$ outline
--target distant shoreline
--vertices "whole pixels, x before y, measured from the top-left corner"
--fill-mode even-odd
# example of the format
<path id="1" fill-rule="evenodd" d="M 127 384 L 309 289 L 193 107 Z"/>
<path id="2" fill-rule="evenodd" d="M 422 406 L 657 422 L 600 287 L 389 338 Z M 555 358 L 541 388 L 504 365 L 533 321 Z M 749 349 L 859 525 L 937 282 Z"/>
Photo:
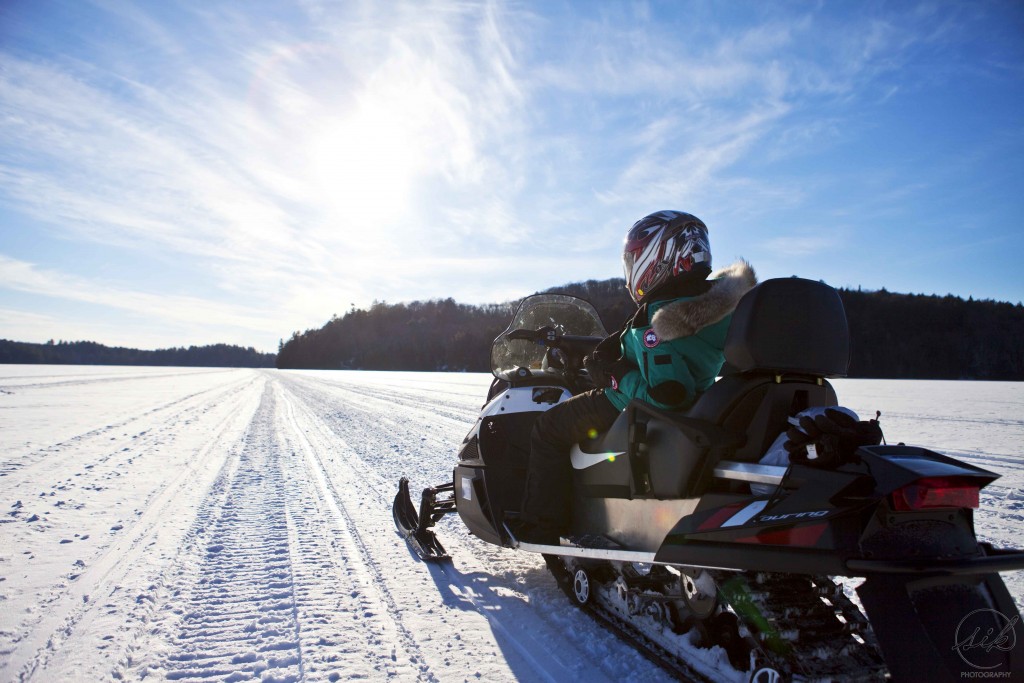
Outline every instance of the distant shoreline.
<path id="1" fill-rule="evenodd" d="M 259 352 L 251 347 L 246 348 L 223 344 L 152 350 L 143 350 L 120 347 L 110 347 L 94 342 L 52 342 L 44 344 L 0 340 L 0 364 L 30 364 L 124 366 L 232 367 L 271 368 L 275 366 L 276 354 Z"/>

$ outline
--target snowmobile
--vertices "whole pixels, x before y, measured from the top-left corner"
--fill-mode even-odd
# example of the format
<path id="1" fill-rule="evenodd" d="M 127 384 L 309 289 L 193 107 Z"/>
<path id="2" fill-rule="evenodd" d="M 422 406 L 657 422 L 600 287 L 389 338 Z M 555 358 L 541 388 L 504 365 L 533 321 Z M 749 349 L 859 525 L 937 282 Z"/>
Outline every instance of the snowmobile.
<path id="1" fill-rule="evenodd" d="M 555 546 L 517 540 L 513 530 L 524 492 L 532 423 L 543 411 L 592 386 L 582 360 L 607 334 L 592 305 L 570 295 L 542 294 L 525 298 L 490 351 L 494 378 L 480 415 L 461 446 L 452 480 L 423 490 L 418 512 L 403 477 L 392 508 L 397 529 L 421 558 L 434 562 L 450 559 L 433 528 L 444 515 L 456 512 L 472 535 L 488 543 L 541 555 L 567 596 L 681 678 L 699 681 L 715 677 L 724 661 L 748 681 L 954 681 L 986 675 L 1024 681 L 1024 633 L 1017 608 L 998 572 L 1024 569 L 1024 551 L 995 548 L 976 539 L 973 520 L 981 489 L 998 478 L 996 474 L 921 447 L 905 445 L 860 446 L 848 460 L 824 469 L 804 462 L 775 467 L 758 461 L 793 416 L 810 407 L 839 405 L 829 378 L 845 376 L 851 355 L 848 322 L 838 292 L 824 283 L 797 278 L 765 280 L 745 295 L 732 316 L 725 351 L 727 372 L 685 412 L 668 412 L 634 400 L 607 432 L 575 446 L 571 454 L 574 488 L 571 524 Z M 854 590 L 844 590 L 843 576 L 861 582 Z"/>

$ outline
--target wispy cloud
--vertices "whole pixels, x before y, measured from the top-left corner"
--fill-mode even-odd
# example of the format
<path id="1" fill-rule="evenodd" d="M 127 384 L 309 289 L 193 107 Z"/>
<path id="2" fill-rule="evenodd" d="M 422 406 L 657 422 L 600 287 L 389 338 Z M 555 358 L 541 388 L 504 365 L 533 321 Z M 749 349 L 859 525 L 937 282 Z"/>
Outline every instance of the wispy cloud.
<path id="1" fill-rule="evenodd" d="M 235 304 L 219 304 L 207 298 L 149 293 L 105 287 L 101 282 L 79 278 L 68 274 L 42 269 L 34 264 L 0 256 L 0 277 L 8 288 L 16 291 L 124 310 L 146 316 L 158 310 L 163 319 L 227 329 L 234 328 L 251 331 L 275 332 L 268 320 L 258 311 L 247 311 Z"/>
<path id="2" fill-rule="evenodd" d="M 773 254 L 781 260 L 790 261 L 834 251 L 848 242 L 844 231 L 840 231 L 833 225 L 823 225 L 813 232 L 803 231 L 796 233 L 790 232 L 787 226 L 767 226 L 769 233 L 773 236 L 760 242 L 760 246 L 768 253 Z"/>
<path id="3" fill-rule="evenodd" d="M 63 322 L 52 315 L 38 313 L 14 308 L 0 308 L 0 329 L 7 331 L 13 331 L 26 336 L 17 338 L 10 341 L 18 341 L 26 339 L 34 339 L 41 340 L 46 339 Z M 5 335 L 0 334 L 0 338 L 4 338 Z"/>

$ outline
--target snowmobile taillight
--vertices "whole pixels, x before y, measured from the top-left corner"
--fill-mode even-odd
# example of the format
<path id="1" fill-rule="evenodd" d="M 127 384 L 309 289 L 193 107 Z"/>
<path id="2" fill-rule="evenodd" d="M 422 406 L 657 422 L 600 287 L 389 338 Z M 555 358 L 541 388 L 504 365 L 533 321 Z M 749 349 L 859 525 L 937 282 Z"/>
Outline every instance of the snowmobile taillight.
<path id="1" fill-rule="evenodd" d="M 825 522 L 808 525 L 788 527 L 780 529 L 763 530 L 752 536 L 737 538 L 735 542 L 771 545 L 782 545 L 810 547 L 816 545 L 829 525 Z"/>
<path id="2" fill-rule="evenodd" d="M 932 477 L 918 480 L 893 492 L 891 497 L 893 509 L 899 511 L 908 511 L 932 508 L 978 508 L 980 487 L 969 480 L 952 477 Z"/>

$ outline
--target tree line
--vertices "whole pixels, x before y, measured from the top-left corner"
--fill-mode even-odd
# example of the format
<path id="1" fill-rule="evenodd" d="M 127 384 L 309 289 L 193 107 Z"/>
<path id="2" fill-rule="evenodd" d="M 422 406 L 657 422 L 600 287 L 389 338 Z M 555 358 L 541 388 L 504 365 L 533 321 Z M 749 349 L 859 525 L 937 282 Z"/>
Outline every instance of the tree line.
<path id="1" fill-rule="evenodd" d="M 177 366 L 196 367 L 245 367 L 488 372 L 490 342 L 505 329 L 519 301 L 484 305 L 459 304 L 450 299 L 394 304 L 376 302 L 368 309 L 353 309 L 341 317 L 336 315 L 320 328 L 297 332 L 273 354 L 225 344 L 171 348 L 152 351 L 106 346 L 91 341 L 34 343 L 0 340 L 0 364 L 19 363 Z M 851 350 L 850 378 L 961 379 L 1024 381 L 1024 305 L 956 297 L 839 289 L 850 324 Z M 635 309 L 621 278 L 573 283 L 544 291 L 578 296 L 593 303 L 609 332 L 618 328 Z"/>
<path id="2" fill-rule="evenodd" d="M 839 289 L 850 322 L 851 350 L 850 378 L 967 379 L 1024 381 L 1024 305 L 955 297 Z M 455 371 L 488 372 L 490 342 L 505 329 L 518 302 L 479 306 L 460 304 L 450 299 L 394 304 L 375 302 L 369 310 L 355 309 L 331 319 L 323 327 L 294 333 L 288 341 L 281 343 L 277 357 L 277 368 Z M 600 281 L 592 280 L 549 289 L 546 293 L 564 293 L 585 298 L 595 306 L 609 332 L 618 328 L 635 309 L 620 278 Z"/>
<path id="3" fill-rule="evenodd" d="M 850 325 L 852 347 L 850 377 L 924 379 L 968 379 L 1024 381 L 1024 306 L 988 300 L 963 299 L 959 297 L 891 293 L 885 290 L 866 292 L 839 289 Z"/>
<path id="4" fill-rule="evenodd" d="M 119 347 L 108 347 L 95 342 L 87 341 L 68 342 L 64 341 L 39 344 L 0 340 L 0 364 L 69 364 L 102 365 L 176 366 L 195 367 L 275 367 L 275 354 L 258 352 L 252 347 L 245 348 L 237 346 L 222 344 L 161 349 L 157 350 L 142 350 Z"/>

